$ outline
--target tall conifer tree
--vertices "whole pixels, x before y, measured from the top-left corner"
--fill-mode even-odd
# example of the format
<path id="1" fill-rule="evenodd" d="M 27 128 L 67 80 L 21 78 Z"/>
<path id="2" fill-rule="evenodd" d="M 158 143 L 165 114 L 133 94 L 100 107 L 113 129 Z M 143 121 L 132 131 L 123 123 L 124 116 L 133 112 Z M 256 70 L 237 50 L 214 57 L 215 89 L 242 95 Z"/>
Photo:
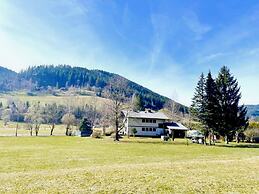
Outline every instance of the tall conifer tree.
<path id="1" fill-rule="evenodd" d="M 205 105 L 205 86 L 205 81 L 204 74 L 202 73 L 196 87 L 193 99 L 192 98 L 191 112 L 194 116 L 198 118 L 201 122 L 204 122 L 204 117 L 205 109 L 204 111 Z"/>
<path id="2" fill-rule="evenodd" d="M 207 127 L 208 133 L 212 134 L 210 135 L 214 134 L 214 131 L 217 131 L 218 125 L 218 109 L 219 107 L 217 97 L 218 93 L 216 84 L 213 78 L 212 77 L 211 72 L 209 72 L 206 79 L 205 89 L 205 93 L 204 102 L 205 100 L 204 107 L 204 122 L 205 122 Z"/>
<path id="3" fill-rule="evenodd" d="M 226 143 L 230 142 L 229 141 L 229 138 L 232 137 L 239 130 L 246 127 L 248 123 L 248 119 L 246 116 L 246 112 L 247 114 L 246 108 L 243 106 L 239 106 L 239 102 L 241 98 L 240 88 L 236 79 L 230 74 L 230 70 L 225 66 L 223 66 L 220 71 L 217 79 L 216 80 L 217 88 L 219 92 L 219 94 L 217 98 L 219 105 L 218 111 L 219 115 L 218 122 L 218 131 L 220 135 L 225 136 Z"/>
<path id="4" fill-rule="evenodd" d="M 200 77 L 200 79 L 197 85 L 192 104 L 191 109 L 195 115 L 206 127 L 205 137 L 208 133 L 207 134 L 208 130 L 216 131 L 219 135 L 224 136 L 227 143 L 229 142 L 230 138 L 234 136 L 237 133 L 245 129 L 248 125 L 248 119 L 246 116 L 247 111 L 244 105 L 239 106 L 239 102 L 241 98 L 241 94 L 239 86 L 237 81 L 231 74 L 228 68 L 225 66 L 221 68 L 216 81 L 213 79 L 211 73 L 209 72 L 205 82 L 203 73 Z"/>

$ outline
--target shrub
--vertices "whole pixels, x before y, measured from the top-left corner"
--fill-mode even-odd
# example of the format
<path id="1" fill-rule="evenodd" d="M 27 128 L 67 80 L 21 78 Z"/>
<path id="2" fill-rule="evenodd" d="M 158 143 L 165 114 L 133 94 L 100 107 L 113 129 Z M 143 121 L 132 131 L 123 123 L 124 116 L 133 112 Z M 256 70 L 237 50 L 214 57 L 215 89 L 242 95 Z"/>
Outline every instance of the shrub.
<path id="1" fill-rule="evenodd" d="M 90 136 L 93 138 L 101 138 L 101 133 L 98 131 L 93 131 L 92 135 Z"/>
<path id="2" fill-rule="evenodd" d="M 92 127 L 90 121 L 86 118 L 84 118 L 80 123 L 79 130 L 82 131 L 87 131 L 91 132 L 92 131 Z"/>
<path id="3" fill-rule="evenodd" d="M 259 129 L 253 128 L 255 129 L 247 129 L 244 133 L 246 137 L 246 140 L 249 142 L 254 141 L 252 140 L 256 137 L 259 137 Z"/>
<path id="4" fill-rule="evenodd" d="M 67 136 L 74 136 L 73 131 L 72 130 L 68 130 Z"/>
<path id="5" fill-rule="evenodd" d="M 136 134 L 137 133 L 137 129 L 135 128 L 133 128 L 132 131 L 134 138 Z"/>
<path id="6" fill-rule="evenodd" d="M 111 130 L 105 132 L 105 136 L 111 136 L 114 132 Z"/>

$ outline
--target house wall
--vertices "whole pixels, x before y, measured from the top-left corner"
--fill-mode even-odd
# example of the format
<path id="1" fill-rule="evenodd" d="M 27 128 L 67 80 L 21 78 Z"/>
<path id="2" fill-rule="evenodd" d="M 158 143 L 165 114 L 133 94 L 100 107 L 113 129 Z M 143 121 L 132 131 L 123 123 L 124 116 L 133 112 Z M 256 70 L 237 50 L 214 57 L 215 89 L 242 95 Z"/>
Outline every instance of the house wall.
<path id="1" fill-rule="evenodd" d="M 135 128 L 137 131 L 136 136 L 160 136 L 163 132 L 164 131 L 162 128 L 158 128 L 158 126 L 160 123 L 164 123 L 166 121 L 163 119 L 148 119 L 149 121 L 153 121 L 151 122 L 143 122 L 143 119 L 141 118 L 127 118 L 126 125 L 125 124 L 124 134 L 128 136 L 128 132 L 131 135 L 133 135 L 132 130 L 133 129 Z M 154 124 L 153 120 L 157 121 Z M 144 132 L 143 130 L 144 127 Z"/>

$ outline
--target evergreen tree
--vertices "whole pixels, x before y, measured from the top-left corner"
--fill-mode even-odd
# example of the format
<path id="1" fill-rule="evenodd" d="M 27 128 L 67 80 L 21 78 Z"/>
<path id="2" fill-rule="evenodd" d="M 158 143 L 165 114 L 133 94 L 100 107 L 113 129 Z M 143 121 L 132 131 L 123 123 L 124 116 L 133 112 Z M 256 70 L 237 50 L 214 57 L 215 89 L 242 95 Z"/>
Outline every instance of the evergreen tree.
<path id="1" fill-rule="evenodd" d="M 207 130 L 207 134 L 210 134 L 210 138 L 213 133 L 214 135 L 214 131 L 216 131 L 218 126 L 218 109 L 219 107 L 217 97 L 218 93 L 216 84 L 213 78 L 212 77 L 211 72 L 209 72 L 206 79 L 205 89 L 204 106 L 204 123 L 206 123 Z M 211 143 L 211 138 L 210 140 L 210 145 Z"/>
<path id="2" fill-rule="evenodd" d="M 133 111 L 140 111 L 144 109 L 143 102 L 143 101 L 140 95 L 137 95 L 133 94 L 132 99 L 132 107 Z"/>
<path id="3" fill-rule="evenodd" d="M 205 105 L 205 81 L 204 74 L 202 73 L 199 80 L 195 90 L 194 96 L 192 100 L 191 111 L 192 114 L 196 117 L 203 123 L 204 121 L 204 117 L 205 109 L 204 111 Z"/>
<path id="4" fill-rule="evenodd" d="M 207 78 L 205 83 L 203 74 L 202 74 L 198 83 L 191 108 L 192 113 L 205 125 L 205 136 L 207 136 L 209 131 L 216 132 L 220 135 L 225 137 L 227 144 L 231 138 L 244 130 L 248 125 L 248 119 L 246 116 L 247 111 L 244 105 L 239 107 L 239 102 L 241 98 L 240 88 L 239 88 L 237 80 L 231 75 L 229 70 L 226 66 L 222 67 L 216 80 L 214 81 L 210 72 L 208 74 Z"/>
<path id="5" fill-rule="evenodd" d="M 81 132 L 82 133 L 86 134 L 91 135 L 92 131 L 92 126 L 90 121 L 86 118 L 84 118 L 81 122 L 79 128 L 79 129 Z"/>
<path id="6" fill-rule="evenodd" d="M 239 130 L 246 127 L 248 123 L 248 118 L 246 118 L 246 114 L 247 112 L 245 107 L 243 106 L 239 106 L 239 101 L 241 98 L 240 88 L 239 88 L 237 80 L 231 75 L 229 69 L 225 66 L 223 67 L 222 67 L 219 73 L 218 77 L 216 81 L 217 87 L 219 94 L 217 98 L 219 105 L 217 109 L 219 114 L 218 123 L 218 128 L 217 130 L 220 135 L 225 136 L 226 143 L 228 143 L 231 136 L 232 137 Z"/>

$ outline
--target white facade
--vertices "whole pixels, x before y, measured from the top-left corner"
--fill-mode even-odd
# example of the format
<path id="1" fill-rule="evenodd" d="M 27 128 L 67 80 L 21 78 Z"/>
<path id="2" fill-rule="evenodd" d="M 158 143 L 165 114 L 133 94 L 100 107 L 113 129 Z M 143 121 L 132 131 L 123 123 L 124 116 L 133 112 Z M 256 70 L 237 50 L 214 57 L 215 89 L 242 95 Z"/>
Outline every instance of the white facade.
<path id="1" fill-rule="evenodd" d="M 159 128 L 159 124 L 162 124 L 168 120 L 168 119 L 163 113 L 153 112 L 148 111 L 150 112 L 140 111 L 142 112 L 129 112 L 128 114 L 124 114 L 126 115 L 126 120 L 124 130 L 124 134 L 127 135 L 133 135 L 133 130 L 136 129 L 136 131 L 135 135 L 138 136 L 148 136 L 152 137 L 159 136 L 164 133 L 164 129 L 163 128 Z"/>

